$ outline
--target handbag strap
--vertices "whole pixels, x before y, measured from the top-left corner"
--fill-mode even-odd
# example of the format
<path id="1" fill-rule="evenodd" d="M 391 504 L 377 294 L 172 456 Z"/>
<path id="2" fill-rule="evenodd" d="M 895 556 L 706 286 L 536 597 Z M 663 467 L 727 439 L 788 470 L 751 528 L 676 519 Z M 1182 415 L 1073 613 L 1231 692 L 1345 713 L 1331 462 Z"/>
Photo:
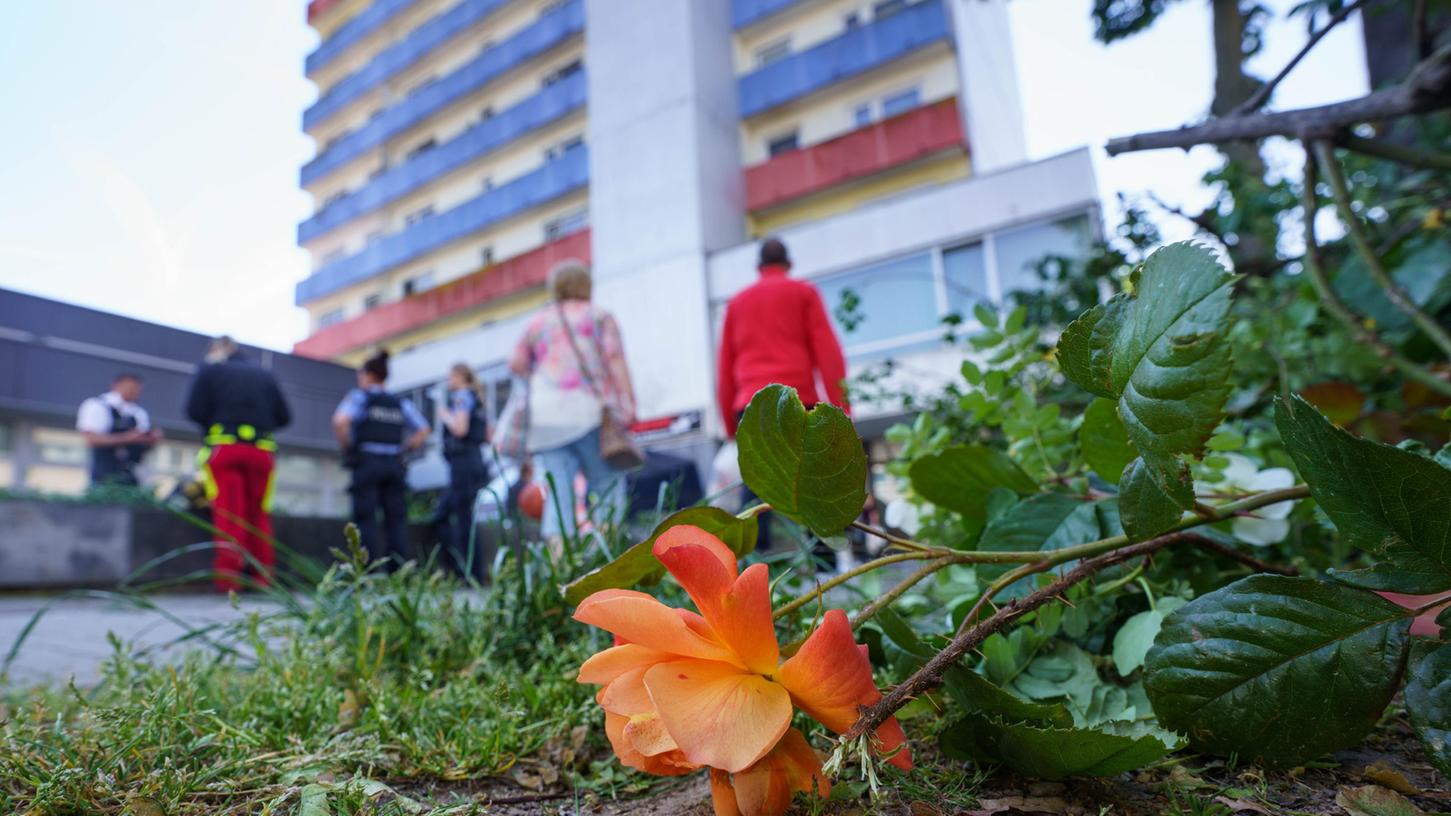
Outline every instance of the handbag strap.
<path id="1" fill-rule="evenodd" d="M 569 344 L 579 364 L 581 375 L 593 394 L 600 402 L 602 407 L 606 405 L 607 401 L 603 392 L 590 373 L 588 363 L 579 346 L 574 333 L 568 321 L 562 302 L 556 301 L 555 305 L 560 321 L 568 339 Z"/>

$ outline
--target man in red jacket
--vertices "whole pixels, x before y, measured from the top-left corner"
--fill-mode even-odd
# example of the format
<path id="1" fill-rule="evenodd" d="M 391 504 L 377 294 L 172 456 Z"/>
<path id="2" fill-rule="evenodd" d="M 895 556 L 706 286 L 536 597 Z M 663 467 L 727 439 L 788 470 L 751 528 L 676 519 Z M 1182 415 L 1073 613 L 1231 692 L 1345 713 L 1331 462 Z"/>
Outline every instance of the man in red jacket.
<path id="1" fill-rule="evenodd" d="M 824 400 L 849 412 L 842 384 L 846 374 L 844 355 L 819 294 L 813 284 L 788 277 L 791 263 L 784 243 L 771 237 L 760 245 L 758 281 L 732 298 L 726 311 L 718 358 L 717 379 L 717 398 L 728 436 L 734 438 L 741 414 L 757 390 L 774 383 L 795 387 L 807 409 L 824 399 L 817 386 L 817 374 L 825 391 Z M 769 548 L 768 528 L 763 522 L 759 547 Z"/>

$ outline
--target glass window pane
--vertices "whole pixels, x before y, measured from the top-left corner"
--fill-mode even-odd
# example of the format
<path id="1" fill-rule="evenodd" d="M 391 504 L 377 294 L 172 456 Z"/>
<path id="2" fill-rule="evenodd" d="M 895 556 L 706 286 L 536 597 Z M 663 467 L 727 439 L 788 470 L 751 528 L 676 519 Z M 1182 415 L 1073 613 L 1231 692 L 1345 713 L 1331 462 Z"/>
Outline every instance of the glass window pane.
<path id="1" fill-rule="evenodd" d="M 918 107 L 920 100 L 920 93 L 916 87 L 885 96 L 882 103 L 884 119 L 895 116 Z"/>
<path id="2" fill-rule="evenodd" d="M 930 253 L 924 253 L 833 276 L 818 282 L 824 303 L 844 344 L 848 349 L 928 331 L 938 326 L 940 321 Z M 848 289 L 855 294 L 856 306 L 846 326 L 841 321 L 843 298 Z"/>
<path id="3" fill-rule="evenodd" d="M 1091 242 L 1089 221 L 1086 215 L 1080 214 L 1054 222 L 1031 225 L 997 234 L 994 239 L 1001 290 L 1004 297 L 1014 291 L 1037 289 L 1042 285 L 1036 270 L 1038 263 L 1048 256 L 1082 258 Z"/>
<path id="4" fill-rule="evenodd" d="M 955 248 L 945 251 L 943 255 L 944 274 L 947 292 L 948 312 L 958 314 L 966 318 L 975 304 L 989 299 L 984 251 L 980 243 Z"/>

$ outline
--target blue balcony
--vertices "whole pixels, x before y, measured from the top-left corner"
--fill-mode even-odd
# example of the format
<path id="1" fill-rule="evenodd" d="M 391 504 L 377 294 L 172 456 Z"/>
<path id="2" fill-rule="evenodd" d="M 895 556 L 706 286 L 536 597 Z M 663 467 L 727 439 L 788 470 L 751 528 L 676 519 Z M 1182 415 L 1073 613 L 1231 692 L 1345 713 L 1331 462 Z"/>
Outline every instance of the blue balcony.
<path id="1" fill-rule="evenodd" d="M 923 0 L 887 17 L 848 31 L 838 37 L 807 50 L 771 63 L 739 79 L 740 106 L 742 117 L 750 117 L 804 97 L 830 85 L 875 69 L 937 42 L 950 41 L 951 31 L 948 16 L 941 0 Z"/>
<path id="2" fill-rule="evenodd" d="M 404 40 L 382 51 L 364 67 L 339 81 L 303 114 L 303 128 L 310 128 L 326 120 L 355 100 L 416 63 L 426 55 L 449 42 L 505 5 L 509 0 L 465 0 L 453 8 L 428 20 L 409 33 Z"/>
<path id="3" fill-rule="evenodd" d="M 340 27 L 305 59 L 305 68 L 308 75 L 335 59 L 353 45 L 375 31 L 394 16 L 412 4 L 415 0 L 376 0 L 372 4 Z"/>
<path id="4" fill-rule="evenodd" d="M 484 52 L 477 58 L 384 111 L 360 128 L 349 133 L 301 168 L 301 183 L 306 185 L 443 110 L 521 64 L 548 51 L 584 30 L 584 9 L 582 0 L 570 0 L 507 40 Z"/>
<path id="5" fill-rule="evenodd" d="M 586 77 L 582 71 L 565 79 L 489 119 L 479 123 L 453 139 L 381 174 L 357 190 L 334 202 L 298 226 L 298 242 L 308 241 L 396 200 L 466 164 L 515 141 L 526 134 L 560 119 L 584 106 L 586 99 Z"/>
<path id="6" fill-rule="evenodd" d="M 739 29 L 771 16 L 789 7 L 801 2 L 801 0 L 732 0 L 732 15 L 734 28 Z"/>
<path id="7" fill-rule="evenodd" d="M 581 145 L 567 151 L 558 159 L 442 213 L 424 219 L 398 233 L 375 242 L 361 251 L 323 267 L 297 285 L 294 299 L 301 305 L 353 284 L 366 280 L 500 222 L 585 187 L 588 182 L 588 147 Z"/>

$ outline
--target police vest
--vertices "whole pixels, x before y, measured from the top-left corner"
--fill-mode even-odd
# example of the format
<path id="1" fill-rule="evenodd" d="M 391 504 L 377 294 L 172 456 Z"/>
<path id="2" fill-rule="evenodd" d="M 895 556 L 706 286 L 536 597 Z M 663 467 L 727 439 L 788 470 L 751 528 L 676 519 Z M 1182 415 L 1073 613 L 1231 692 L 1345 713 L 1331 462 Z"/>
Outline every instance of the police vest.
<path id="1" fill-rule="evenodd" d="M 406 423 L 401 400 L 393 395 L 382 392 L 365 392 L 366 397 L 361 418 L 354 423 L 353 436 L 355 444 L 370 443 L 400 446 L 404 440 Z"/>
<path id="2" fill-rule="evenodd" d="M 93 481 L 100 482 L 116 476 L 129 477 L 145 450 L 144 446 L 136 445 L 123 445 L 92 448 L 91 475 Z M 125 433 L 136 429 L 138 424 L 134 416 L 123 412 L 105 400 L 104 395 L 99 398 L 109 409 L 111 416 L 111 426 L 109 432 L 114 434 Z"/>
<path id="3" fill-rule="evenodd" d="M 446 456 L 452 457 L 472 451 L 477 452 L 479 447 L 485 442 L 486 438 L 487 421 L 482 400 L 475 393 L 473 407 L 469 414 L 467 429 L 465 435 L 457 438 L 452 432 L 445 429 L 444 434 L 444 451 Z"/>

